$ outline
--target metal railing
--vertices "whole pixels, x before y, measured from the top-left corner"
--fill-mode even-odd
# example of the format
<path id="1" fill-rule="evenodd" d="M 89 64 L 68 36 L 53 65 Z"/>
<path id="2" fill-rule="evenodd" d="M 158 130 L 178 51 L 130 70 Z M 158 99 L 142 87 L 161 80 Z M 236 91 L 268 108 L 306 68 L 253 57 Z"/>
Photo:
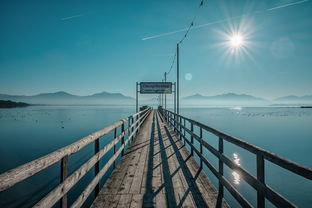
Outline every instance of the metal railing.
<path id="1" fill-rule="evenodd" d="M 158 108 L 166 121 L 171 125 L 179 138 L 184 140 L 184 142 L 188 143 L 191 148 L 191 156 L 195 151 L 200 159 L 200 167 L 202 168 L 203 162 L 217 178 L 219 191 L 217 203 L 217 207 L 221 206 L 222 199 L 224 195 L 224 187 L 228 190 L 233 197 L 238 201 L 238 203 L 244 207 L 253 207 L 224 176 L 224 164 L 236 172 L 252 187 L 257 191 L 257 207 L 261 208 L 265 206 L 265 199 L 267 199 L 273 204 L 278 207 L 297 207 L 293 203 L 288 200 L 270 187 L 265 182 L 265 160 L 270 161 L 276 165 L 303 177 L 309 180 L 312 180 L 312 169 L 283 158 L 242 140 L 229 135 L 211 127 L 194 120 L 185 117 L 164 109 L 162 108 Z M 256 177 L 230 159 L 223 153 L 224 149 L 224 140 L 248 151 L 256 155 L 256 163 L 257 175 Z M 215 148 L 203 139 L 203 130 L 211 133 L 218 137 L 218 149 Z M 218 171 L 203 154 L 203 147 L 218 158 Z M 200 146 L 199 151 L 194 145 L 194 138 L 199 142 Z M 194 131 L 194 126 L 199 127 L 199 136 Z M 186 135 L 186 131 L 190 136 L 190 141 Z M 191 128 L 186 128 L 188 123 Z"/>
<path id="2" fill-rule="evenodd" d="M 90 194 L 95 190 L 95 196 L 99 193 L 100 188 L 99 183 L 101 179 L 111 166 L 115 167 L 115 162 L 119 155 L 123 155 L 127 143 L 132 141 L 135 135 L 151 111 L 151 107 L 146 109 L 121 120 L 107 127 L 81 139 L 80 140 L 44 156 L 8 171 L 0 175 L 0 191 L 3 191 L 47 168 L 61 160 L 60 175 L 61 180 L 60 184 L 33 206 L 36 207 L 51 207 L 59 201 L 60 201 L 61 207 L 64 208 L 68 206 L 67 201 L 67 193 L 93 166 L 95 169 L 95 174 L 93 179 L 70 207 L 81 207 Z M 70 175 L 68 177 L 68 160 L 69 156 L 85 147 L 94 141 L 94 155 L 88 161 L 83 164 Z M 100 150 L 100 138 L 114 130 L 114 139 Z M 102 157 L 113 148 L 113 155 L 105 164 L 101 170 L 99 163 Z M 121 139 L 121 145 L 117 151 L 116 149 L 116 145 Z M 121 133 L 117 135 L 117 128 L 121 128 Z M 127 139 L 125 139 L 126 132 L 128 135 Z M 126 122 L 127 124 L 127 128 L 125 128 Z"/>

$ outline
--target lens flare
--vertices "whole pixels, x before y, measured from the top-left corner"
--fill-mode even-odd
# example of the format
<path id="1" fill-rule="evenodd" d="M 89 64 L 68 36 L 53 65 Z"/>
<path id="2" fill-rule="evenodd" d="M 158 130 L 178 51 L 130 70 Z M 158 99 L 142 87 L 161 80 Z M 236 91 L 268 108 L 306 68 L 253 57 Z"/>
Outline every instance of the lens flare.
<path id="1" fill-rule="evenodd" d="M 243 46 L 244 40 L 243 42 L 243 37 L 239 34 L 235 34 L 231 36 L 230 39 L 230 43 L 231 47 L 235 48 L 239 48 L 239 47 Z"/>

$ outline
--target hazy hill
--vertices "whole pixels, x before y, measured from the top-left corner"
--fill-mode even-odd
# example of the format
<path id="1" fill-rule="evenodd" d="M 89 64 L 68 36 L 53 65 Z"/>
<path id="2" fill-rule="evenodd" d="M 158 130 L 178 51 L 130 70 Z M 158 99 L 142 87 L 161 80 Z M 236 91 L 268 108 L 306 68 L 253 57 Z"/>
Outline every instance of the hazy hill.
<path id="1" fill-rule="evenodd" d="M 15 102 L 8 100 L 0 100 L 0 108 L 12 108 L 21 107 L 25 107 L 29 106 L 29 104 L 21 102 Z"/>
<path id="2" fill-rule="evenodd" d="M 277 98 L 276 97 L 275 102 L 284 103 L 289 103 L 294 104 L 292 103 L 303 104 L 311 104 L 312 102 L 312 95 L 299 96 L 291 95 L 290 96 L 286 96 Z"/>
<path id="3" fill-rule="evenodd" d="M 194 105 L 217 105 L 228 106 L 237 105 L 246 106 L 261 105 L 265 105 L 269 104 L 269 101 L 265 100 L 265 99 L 245 94 L 228 93 L 224 94 L 223 94 L 211 96 L 205 96 L 200 94 L 196 94 L 182 98 L 183 102 L 187 104 Z"/>
<path id="4" fill-rule="evenodd" d="M 20 102 L 25 102 L 33 104 L 58 104 L 56 105 L 64 104 L 68 104 L 72 105 L 79 104 L 121 104 L 119 105 L 128 104 L 134 104 L 134 98 L 126 96 L 120 93 L 113 93 L 105 92 L 97 93 L 92 95 L 82 96 L 73 95 L 69 93 L 62 91 L 51 93 L 43 93 L 35 95 L 30 96 L 20 95 L 16 95 L 0 94 L 0 100 L 10 100 Z"/>

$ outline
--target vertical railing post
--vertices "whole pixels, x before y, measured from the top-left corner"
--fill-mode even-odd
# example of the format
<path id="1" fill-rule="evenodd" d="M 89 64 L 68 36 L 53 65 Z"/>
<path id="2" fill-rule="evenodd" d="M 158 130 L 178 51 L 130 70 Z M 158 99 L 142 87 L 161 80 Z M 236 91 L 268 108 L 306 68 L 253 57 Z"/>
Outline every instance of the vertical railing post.
<path id="1" fill-rule="evenodd" d="M 114 128 L 114 139 L 116 139 L 117 135 L 117 128 Z M 116 145 L 114 142 L 113 152 L 114 156 L 116 152 Z M 113 168 L 117 167 L 116 166 L 116 162 L 115 161 L 117 160 L 114 160 L 113 164 Z"/>
<path id="2" fill-rule="evenodd" d="M 97 154 L 99 152 L 100 144 L 99 138 L 95 140 L 94 153 Z M 100 168 L 99 165 L 99 161 L 97 161 L 94 168 L 94 176 L 96 176 L 99 172 Z M 95 197 L 98 195 L 100 188 L 99 183 L 98 183 L 95 188 L 95 193 L 94 191 Z"/>
<path id="3" fill-rule="evenodd" d="M 174 127 L 174 132 L 176 132 L 176 121 L 175 117 L 176 119 L 176 114 L 174 114 L 173 117 L 174 121 L 173 119 Z"/>
<path id="4" fill-rule="evenodd" d="M 61 160 L 61 175 L 60 179 L 61 178 L 60 182 L 62 183 L 67 177 L 68 171 L 68 155 L 64 156 Z M 60 207 L 63 208 L 67 208 L 67 194 L 66 194 L 61 198 L 60 203 Z"/>
<path id="5" fill-rule="evenodd" d="M 131 124 L 132 122 L 131 126 L 134 122 L 134 119 L 132 115 L 131 120 Z M 131 133 L 133 133 L 134 127 L 132 125 Z"/>
<path id="6" fill-rule="evenodd" d="M 203 155 L 203 145 L 202 144 L 203 137 L 202 133 L 203 135 L 202 131 L 202 127 L 200 127 L 200 153 L 202 157 Z M 201 156 L 200 158 L 200 168 L 201 170 L 203 166 L 203 162 Z"/>
<path id="7" fill-rule="evenodd" d="M 222 206 L 222 202 L 224 195 L 224 188 L 222 184 L 220 178 L 219 181 L 219 189 L 217 203 L 216 207 L 218 208 Z M 223 163 L 220 157 L 219 158 L 219 173 L 222 178 L 223 176 L 224 168 Z M 223 140 L 220 136 L 219 139 L 219 151 L 220 155 L 222 155 L 224 151 Z"/>
<path id="8" fill-rule="evenodd" d="M 122 139 L 122 145 L 124 145 L 124 135 L 125 137 L 124 132 L 124 123 L 123 121 L 121 128 L 121 132 L 123 135 L 121 141 Z M 122 155 L 123 157 L 124 153 L 125 145 L 122 150 L 121 156 Z"/>
<path id="9" fill-rule="evenodd" d="M 139 115 L 136 116 L 136 120 L 137 122 L 139 118 Z M 136 128 L 138 127 L 139 123 L 139 122 L 136 123 Z M 136 135 L 137 137 L 138 130 L 138 128 L 136 131 Z"/>
<path id="10" fill-rule="evenodd" d="M 193 146 L 191 148 L 191 156 L 195 155 L 194 154 L 194 149 L 193 151 L 194 147 L 194 139 L 192 134 L 191 136 L 191 143 Z M 191 124 L 191 133 L 194 133 L 194 127 L 192 121 Z"/>
<path id="11" fill-rule="evenodd" d="M 180 129 L 179 127 L 180 134 L 179 132 L 180 138 L 181 141 L 182 139 L 182 119 L 183 118 L 179 117 L 179 123 Z"/>
<path id="12" fill-rule="evenodd" d="M 128 138 L 129 138 L 131 133 L 130 130 L 130 117 L 128 117 Z M 131 140 L 132 142 L 133 140 L 133 136 Z"/>
<path id="13" fill-rule="evenodd" d="M 185 142 L 186 138 L 186 129 L 185 131 L 186 125 L 186 121 L 184 118 L 183 122 L 184 130 L 183 134 L 184 136 L 184 147 L 186 144 L 186 140 Z"/>
<path id="14" fill-rule="evenodd" d="M 257 180 L 260 181 L 263 185 L 265 182 L 265 170 L 264 159 L 263 155 L 259 154 L 257 154 Z M 263 190 L 259 190 L 258 188 L 257 193 L 257 207 L 260 208 L 264 208 L 265 206 L 265 198 Z"/>

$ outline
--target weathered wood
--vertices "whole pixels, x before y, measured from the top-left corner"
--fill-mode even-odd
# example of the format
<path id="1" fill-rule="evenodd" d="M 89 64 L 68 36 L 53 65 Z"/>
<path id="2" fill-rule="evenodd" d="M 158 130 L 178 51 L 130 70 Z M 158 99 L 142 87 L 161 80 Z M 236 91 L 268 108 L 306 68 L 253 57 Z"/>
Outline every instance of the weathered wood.
<path id="1" fill-rule="evenodd" d="M 219 183 L 218 186 L 219 184 L 218 198 L 216 207 L 218 207 L 218 208 L 222 206 L 222 200 L 224 196 L 224 189 L 223 185 L 219 179 Z M 223 155 L 224 148 L 223 141 L 223 140 L 220 136 L 219 138 L 219 154 L 222 155 Z M 219 158 L 219 173 L 223 178 L 224 169 L 223 165 L 223 161 Z"/>
<path id="2" fill-rule="evenodd" d="M 115 123 L 81 139 L 69 145 L 59 149 L 49 154 L 20 166 L 10 170 L 0 175 L 0 191 L 5 190 L 18 183 L 26 179 L 48 167 L 52 165 L 61 160 L 64 156 L 68 156 L 78 151 L 87 145 L 94 141 L 100 137 L 105 135 L 115 128 L 121 125 L 129 118 L 126 118 L 116 122 Z M 145 113 L 151 109 L 147 109 L 143 111 L 132 115 L 132 117 L 137 117 L 141 113 Z"/>
<path id="3" fill-rule="evenodd" d="M 96 155 L 99 151 L 100 147 L 100 142 L 98 138 L 96 141 L 95 139 L 95 148 L 94 150 Z M 98 160 L 95 165 L 94 168 L 94 176 L 96 176 L 98 174 L 100 169 L 99 164 L 99 160 Z M 98 194 L 100 189 L 100 184 L 98 183 L 95 188 L 94 192 L 95 198 Z M 115 145 L 114 146 L 115 148 Z"/>
<path id="4" fill-rule="evenodd" d="M 217 136 L 222 138 L 228 142 L 229 142 L 249 151 L 255 154 L 261 154 L 265 157 L 264 158 L 275 164 L 301 176 L 306 178 L 312 180 L 312 168 L 307 167 L 289 160 L 285 158 L 283 158 L 275 154 L 265 150 L 259 147 L 237 138 L 233 136 L 231 136 L 221 131 L 194 120 L 185 117 L 180 115 L 177 115 L 179 117 L 190 122 L 199 127 L 201 127 L 207 131 Z M 171 115 L 176 115 L 175 113 L 169 111 Z"/>
<path id="5" fill-rule="evenodd" d="M 264 167 L 265 169 L 264 160 L 264 159 L 262 155 L 258 155 L 256 156 L 257 160 L 257 180 L 260 182 L 264 184 L 265 182 L 265 172 Z M 265 197 L 263 189 L 259 188 L 257 191 L 257 207 L 260 208 L 264 208 L 265 206 Z"/>
<path id="6" fill-rule="evenodd" d="M 68 172 L 68 156 L 64 156 L 66 157 L 62 158 L 61 163 L 61 179 L 60 181 L 61 183 L 64 182 L 67 176 Z M 60 203 L 60 207 L 63 208 L 67 208 L 67 194 L 66 194 L 61 198 Z"/>
<path id="7" fill-rule="evenodd" d="M 295 173 L 301 169 L 305 170 L 299 174 L 304 177 L 309 178 L 312 172 L 310 168 L 308 168 L 287 160 L 248 143 L 227 135 L 217 130 L 192 120 L 179 115 L 177 115 L 178 118 L 182 118 L 188 121 L 192 124 L 196 125 L 200 127 L 200 129 L 204 129 L 218 136 L 219 136 L 219 142 L 225 140 L 232 143 L 237 145 L 257 155 L 257 179 L 241 167 L 236 164 L 220 152 L 206 142 L 201 139 L 202 135 L 201 131 L 199 137 L 192 131 L 192 127 L 190 130 L 184 125 L 186 124 L 182 125 L 183 130 L 189 133 L 193 137 L 200 142 L 207 149 L 216 156 L 219 160 L 219 169 L 220 167 L 220 163 L 225 163 L 229 167 L 234 170 L 250 185 L 257 190 L 258 194 L 258 207 L 264 207 L 265 199 L 266 198 L 276 206 L 289 207 L 296 207 L 296 206 L 272 189 L 264 184 L 264 159 L 266 159 L 282 167 Z M 211 164 L 202 156 L 202 151 L 197 150 L 195 146 L 184 136 L 185 141 L 190 145 L 192 150 L 193 150 L 198 154 L 201 159 L 219 180 L 219 186 L 225 186 L 239 203 L 243 206 L 251 206 L 242 195 L 240 195 L 237 191 L 232 185 L 228 183 L 226 179 Z M 175 127 L 176 123 L 181 126 L 182 122 L 177 120 L 170 123 L 180 135 L 185 135 Z M 176 115 L 170 111 L 169 116 L 171 114 Z"/>
<path id="8" fill-rule="evenodd" d="M 66 180 L 58 186 L 42 199 L 34 206 L 36 207 L 51 207 L 79 181 L 103 156 L 115 145 L 118 143 L 121 138 L 125 135 L 125 131 L 124 131 L 116 138 L 102 149 L 79 168 L 70 176 L 66 178 Z M 125 144 L 119 148 L 118 152 L 122 151 L 125 145 Z M 128 142 L 130 138 L 135 134 L 133 132 L 126 141 Z M 139 124 L 140 125 L 144 120 Z"/>
<path id="9" fill-rule="evenodd" d="M 167 125 L 159 114 L 155 111 L 155 118 L 151 114 L 135 140 L 130 145 L 121 161 L 111 175 L 91 207 L 107 207 L 107 197 L 113 198 L 112 193 L 122 195 L 118 200 L 118 207 L 124 205 L 132 207 L 144 207 L 148 206 L 159 207 L 170 207 L 173 203 L 178 207 L 205 207 L 203 206 L 198 206 L 200 200 L 194 201 L 200 197 L 208 203 L 210 208 L 215 206 L 217 193 L 215 189 L 211 189 L 212 185 L 204 174 L 198 174 L 199 168 L 196 164 L 195 159 L 189 156 L 178 137 L 170 131 L 168 129 Z M 146 193 L 150 193 L 148 197 L 151 201 L 151 203 L 142 202 Z M 128 177 L 133 174 L 133 181 Z M 210 188 L 206 188 L 204 184 L 208 184 Z M 116 180 L 121 177 L 122 182 Z M 177 159 L 177 149 L 178 151 L 179 159 Z M 129 190 L 127 183 L 131 184 Z M 135 165 L 137 170 L 132 169 Z M 121 200 L 126 200 L 121 204 Z M 154 131 L 151 130 L 153 125 Z M 172 194 L 168 195 L 169 191 Z M 201 181 L 208 181 L 204 183 Z M 168 133 L 171 135 L 169 138 Z"/>
<path id="10" fill-rule="evenodd" d="M 120 148 L 118 150 L 113 156 L 113 157 L 109 159 L 109 160 L 104 166 L 101 170 L 91 182 L 83 192 L 76 200 L 72 206 L 73 207 L 80 207 L 84 202 L 90 194 L 94 188 L 95 185 L 99 183 L 99 182 L 103 176 L 107 171 L 109 168 L 117 158 L 119 155 L 124 149 L 128 142 L 130 142 L 132 137 L 134 136 L 135 132 L 132 132 L 126 140 L 124 144 L 122 144 Z M 142 125 L 146 118 L 147 118 L 148 114 L 146 114 L 143 118 L 142 122 L 138 124 L 138 126 L 134 129 L 137 130 Z"/>

